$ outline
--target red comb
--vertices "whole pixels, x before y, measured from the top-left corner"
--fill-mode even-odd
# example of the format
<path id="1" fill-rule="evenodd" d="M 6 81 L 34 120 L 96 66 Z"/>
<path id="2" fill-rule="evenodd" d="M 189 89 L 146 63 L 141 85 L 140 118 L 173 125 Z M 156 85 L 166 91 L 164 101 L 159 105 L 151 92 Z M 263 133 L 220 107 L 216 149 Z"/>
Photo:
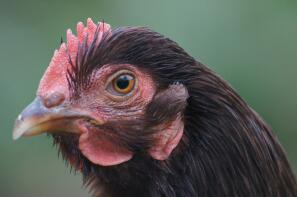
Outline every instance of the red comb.
<path id="1" fill-rule="evenodd" d="M 42 96 L 50 95 L 55 92 L 63 93 L 66 97 L 69 95 L 68 90 L 67 74 L 67 70 L 71 69 L 71 66 L 69 62 L 69 57 L 73 63 L 76 58 L 79 44 L 83 44 L 84 41 L 86 41 L 88 45 L 94 40 L 94 36 L 98 36 L 95 44 L 99 44 L 101 40 L 104 33 L 111 31 L 110 25 L 102 22 L 95 24 L 92 19 L 88 18 L 86 28 L 82 22 L 77 22 L 77 36 L 75 36 L 69 28 L 67 31 L 67 43 L 62 43 L 59 49 L 55 50 L 55 51 L 50 63 L 41 80 L 38 88 L 37 95 Z"/>

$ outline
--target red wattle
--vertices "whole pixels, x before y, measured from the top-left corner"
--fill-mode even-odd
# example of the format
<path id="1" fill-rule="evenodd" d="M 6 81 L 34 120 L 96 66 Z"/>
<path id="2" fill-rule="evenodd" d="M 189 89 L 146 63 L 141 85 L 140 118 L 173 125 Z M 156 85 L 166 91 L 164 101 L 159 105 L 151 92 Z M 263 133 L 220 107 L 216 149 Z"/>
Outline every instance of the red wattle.
<path id="1" fill-rule="evenodd" d="M 125 162 L 129 160 L 133 157 L 133 153 L 103 138 L 99 136 L 97 132 L 96 133 L 91 131 L 81 134 L 81 135 L 79 139 L 79 148 L 85 157 L 86 157 L 92 162 L 99 165 L 104 166 L 110 166 L 119 164 Z"/>

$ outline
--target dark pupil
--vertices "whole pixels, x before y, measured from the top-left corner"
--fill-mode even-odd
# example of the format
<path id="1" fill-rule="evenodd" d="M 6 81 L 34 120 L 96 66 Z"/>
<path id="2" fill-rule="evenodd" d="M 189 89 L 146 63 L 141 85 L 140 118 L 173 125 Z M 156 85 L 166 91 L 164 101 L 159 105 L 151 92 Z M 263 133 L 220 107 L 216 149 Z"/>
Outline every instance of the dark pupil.
<path id="1" fill-rule="evenodd" d="M 130 77 L 126 75 L 122 75 L 124 76 L 121 76 L 117 79 L 116 84 L 119 89 L 125 89 L 129 86 L 130 78 Z"/>

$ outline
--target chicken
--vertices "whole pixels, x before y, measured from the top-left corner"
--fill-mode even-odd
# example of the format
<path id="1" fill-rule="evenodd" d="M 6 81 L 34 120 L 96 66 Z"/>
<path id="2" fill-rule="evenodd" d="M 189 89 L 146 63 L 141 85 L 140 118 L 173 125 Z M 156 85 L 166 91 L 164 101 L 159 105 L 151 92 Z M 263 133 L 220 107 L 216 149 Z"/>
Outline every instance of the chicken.
<path id="1" fill-rule="evenodd" d="M 147 28 L 139 27 L 122 27 L 112 30 L 107 23 L 96 24 L 89 18 L 86 27 L 80 21 L 77 25 L 77 37 L 68 29 L 67 34 L 67 42 L 62 42 L 60 48 L 56 50 L 48 67 L 40 82 L 36 98 L 17 118 L 12 137 L 17 140 L 20 136 L 31 136 L 43 133 L 50 134 L 64 158 L 77 171 L 82 173 L 84 184 L 89 186 L 94 196 L 115 197 L 119 196 L 166 197 L 297 197 L 297 184 L 283 149 L 267 124 L 243 100 L 226 82 L 208 68 L 190 56 L 175 42 Z"/>

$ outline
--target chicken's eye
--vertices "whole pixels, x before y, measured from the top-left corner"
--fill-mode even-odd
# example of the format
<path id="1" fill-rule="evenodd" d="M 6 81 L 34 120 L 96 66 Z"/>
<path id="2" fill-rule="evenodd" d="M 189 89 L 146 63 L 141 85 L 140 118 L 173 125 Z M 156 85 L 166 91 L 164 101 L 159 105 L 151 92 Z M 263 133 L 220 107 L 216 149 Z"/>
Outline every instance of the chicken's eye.
<path id="1" fill-rule="evenodd" d="M 134 87 L 135 80 L 133 75 L 128 74 L 121 74 L 113 80 L 113 86 L 115 91 L 122 94 L 126 94 L 130 92 Z"/>
<path id="2" fill-rule="evenodd" d="M 123 73 L 116 75 L 111 81 L 107 87 L 107 89 L 112 95 L 117 96 L 123 96 L 128 94 L 134 90 L 135 86 L 135 80 L 136 82 L 134 75 L 133 75 L 129 73 Z"/>

